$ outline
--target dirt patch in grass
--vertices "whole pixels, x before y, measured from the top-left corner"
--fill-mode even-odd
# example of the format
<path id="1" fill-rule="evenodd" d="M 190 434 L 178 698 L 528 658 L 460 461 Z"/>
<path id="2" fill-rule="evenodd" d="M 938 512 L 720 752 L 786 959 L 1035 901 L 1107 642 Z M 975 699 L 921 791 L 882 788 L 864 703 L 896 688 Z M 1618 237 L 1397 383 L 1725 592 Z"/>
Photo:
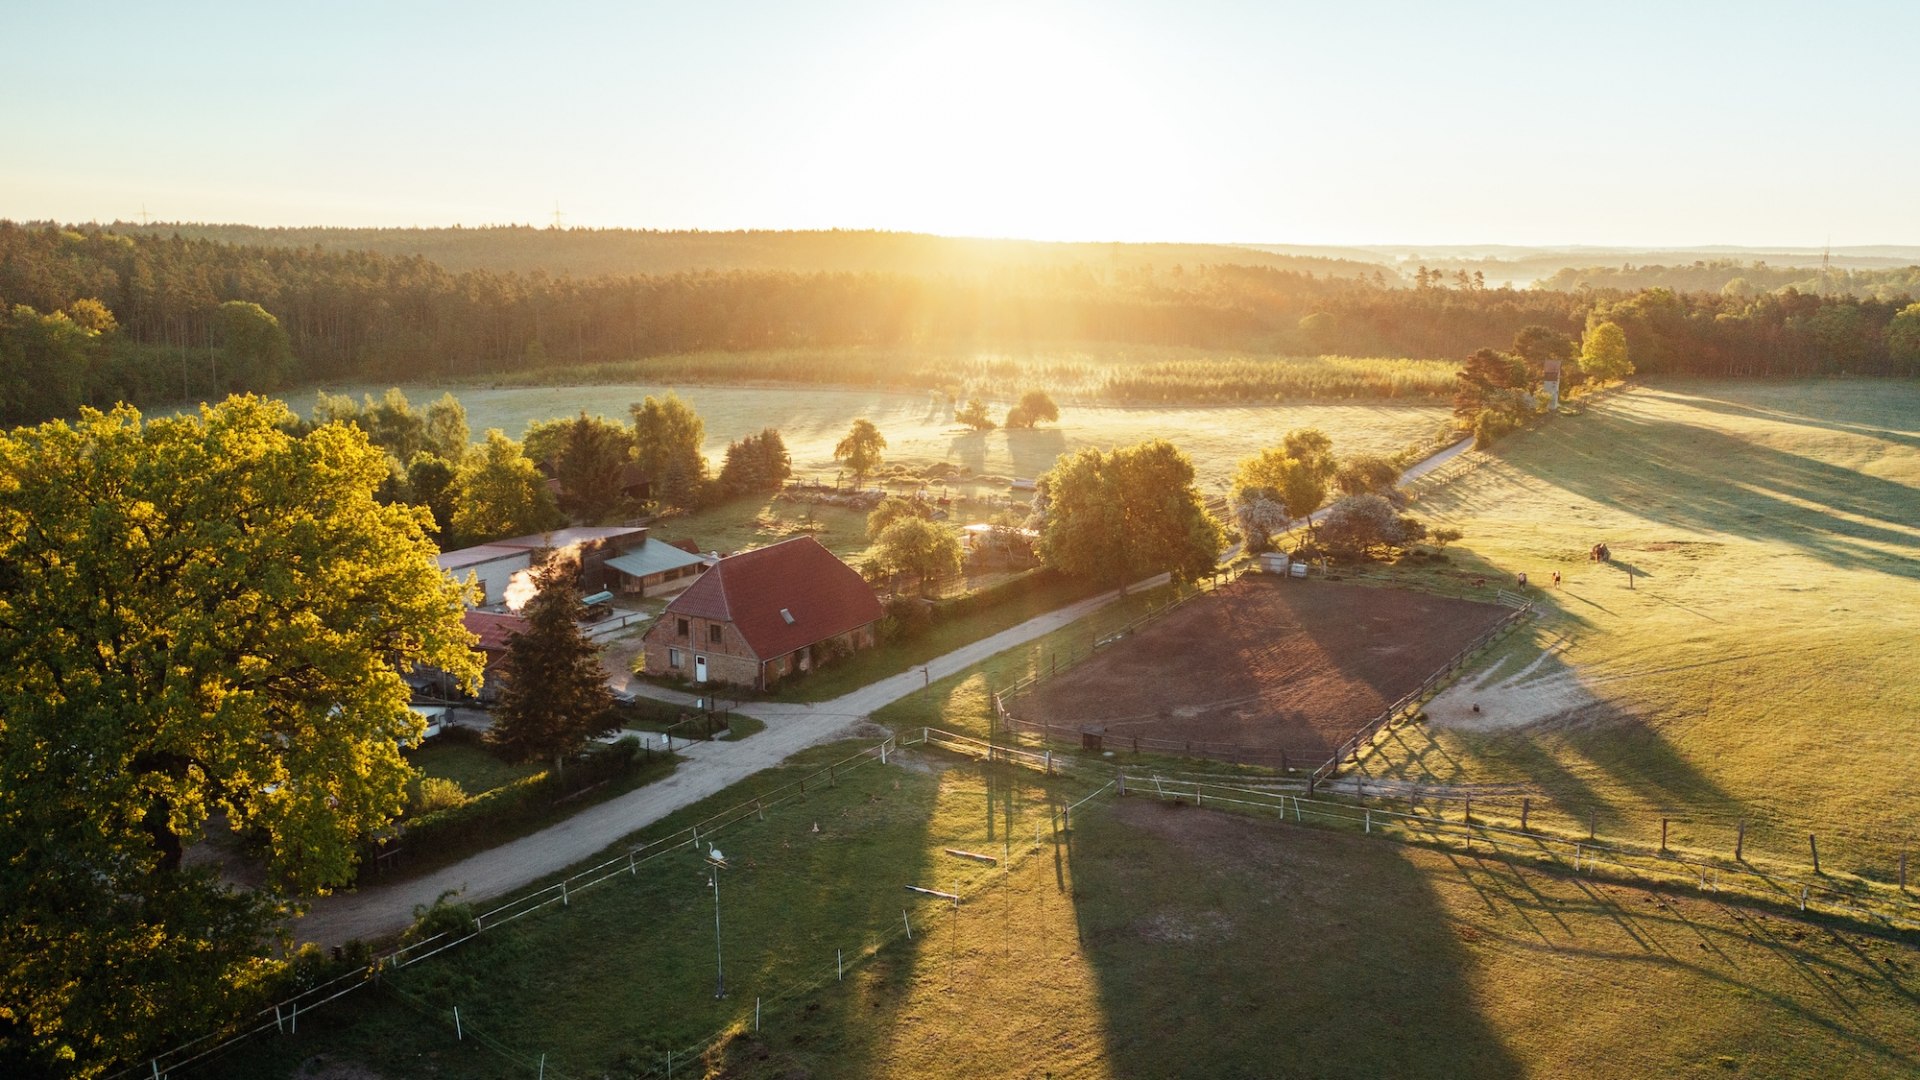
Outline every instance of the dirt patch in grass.
<path id="1" fill-rule="evenodd" d="M 1130 737 L 1193 741 L 1195 754 L 1221 744 L 1297 752 L 1303 761 L 1325 756 L 1367 721 L 1422 682 L 1476 636 L 1508 615 L 1505 608 L 1417 592 L 1318 582 L 1276 582 L 1250 576 L 1229 587 L 1191 601 L 1105 648 L 1095 657 L 1037 685 L 1007 706 L 1018 719 L 1104 733 L 1111 747 L 1124 747 Z"/>

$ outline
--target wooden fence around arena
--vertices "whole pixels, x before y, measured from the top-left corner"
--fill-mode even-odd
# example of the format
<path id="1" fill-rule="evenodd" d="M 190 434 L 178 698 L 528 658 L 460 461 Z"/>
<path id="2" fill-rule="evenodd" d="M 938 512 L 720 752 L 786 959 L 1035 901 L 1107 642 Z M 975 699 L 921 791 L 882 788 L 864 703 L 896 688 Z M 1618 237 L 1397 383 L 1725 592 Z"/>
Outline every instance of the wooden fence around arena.
<path id="1" fill-rule="evenodd" d="M 1276 767 L 1287 773 L 1310 768 L 1306 783 L 1310 792 L 1371 743 L 1384 730 L 1417 714 L 1422 705 L 1463 671 L 1468 662 L 1480 651 L 1532 614 L 1534 604 L 1523 596 L 1499 590 L 1495 601 L 1511 610 L 1504 618 L 1481 634 L 1416 687 L 1366 723 L 1324 760 L 1319 756 L 1325 751 L 1131 735 L 1115 737 L 1090 725 L 1061 725 L 1021 718 L 1011 710 L 1007 703 L 1060 671 L 1062 664 L 1035 671 L 992 695 L 997 718 L 1008 731 L 1038 737 L 1044 745 L 1062 744 L 1097 751 L 1160 752 L 1243 764 Z M 1122 639 L 1191 600 L 1239 580 L 1247 567 L 1238 567 L 1202 584 L 1196 591 L 1149 612 L 1095 642 L 1087 655 L 1069 658 L 1065 668 L 1093 657 L 1101 648 Z"/>

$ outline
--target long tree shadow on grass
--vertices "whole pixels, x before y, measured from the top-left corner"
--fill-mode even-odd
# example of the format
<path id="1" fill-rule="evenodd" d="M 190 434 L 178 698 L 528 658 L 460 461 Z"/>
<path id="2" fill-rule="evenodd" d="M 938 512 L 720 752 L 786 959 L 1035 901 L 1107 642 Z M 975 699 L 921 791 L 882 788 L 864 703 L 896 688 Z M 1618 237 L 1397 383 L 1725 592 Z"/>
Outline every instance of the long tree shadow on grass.
<path id="1" fill-rule="evenodd" d="M 1652 417 L 1628 400 L 1561 430 L 1542 430 L 1502 460 L 1522 477 L 1549 484 L 1604 505 L 1618 506 L 1658 524 L 1778 542 L 1836 567 L 1920 577 L 1920 492 L 1909 486 L 1746 440 L 1713 428 Z"/>
<path id="2" fill-rule="evenodd" d="M 1915 418 L 1910 397 L 1900 392 L 1888 394 L 1886 389 L 1904 390 L 1907 384 L 1890 380 L 1874 380 L 1867 383 L 1858 383 L 1718 384 L 1708 388 L 1693 388 L 1684 383 L 1659 388 L 1661 392 L 1683 399 L 1691 407 L 1731 416 L 1807 427 L 1882 440 L 1911 448 L 1920 448 L 1920 434 L 1912 428 Z M 1787 392 L 1795 394 L 1799 408 L 1787 409 L 1749 401 L 1736 400 L 1728 395 L 1742 393 L 1760 397 Z M 1845 411 L 1845 417 L 1814 415 L 1802 409 L 1815 402 Z"/>
<path id="3" fill-rule="evenodd" d="M 1115 1077 L 1364 1077 L 1507 1078 L 1524 1074 L 1497 1032 L 1477 1010 L 1468 984 L 1472 961 L 1422 875 L 1391 847 L 1351 850 L 1353 839 L 1319 831 L 1248 822 L 1231 815 L 1130 799 L 1089 815 L 1073 829 L 1072 864 L 1083 949 L 1096 974 L 1105 1019 L 1108 1067 Z"/>
<path id="4" fill-rule="evenodd" d="M 1110 1071 L 1117 1076 L 1495 1077 L 1587 1073 L 1602 1059 L 1617 1075 L 1662 1075 L 1705 1060 L 1733 1070 L 1745 1061 L 1800 1075 L 1820 1074 L 1843 1060 L 1871 1075 L 1908 1075 L 1917 1063 L 1911 971 L 1887 942 L 1871 942 L 1867 950 L 1789 922 L 1736 912 L 1713 900 L 1590 882 L 1477 856 L 1434 852 L 1224 813 L 1128 800 L 1076 826 L 1072 862 L 1084 950 L 1100 981 Z"/>

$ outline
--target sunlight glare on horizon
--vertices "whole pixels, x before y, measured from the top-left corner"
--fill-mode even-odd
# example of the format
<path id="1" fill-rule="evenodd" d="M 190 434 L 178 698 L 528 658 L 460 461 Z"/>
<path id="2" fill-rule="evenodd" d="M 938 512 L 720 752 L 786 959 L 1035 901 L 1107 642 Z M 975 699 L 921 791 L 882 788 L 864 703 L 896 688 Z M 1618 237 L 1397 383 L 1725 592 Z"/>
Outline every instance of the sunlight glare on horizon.
<path id="1" fill-rule="evenodd" d="M 322 13 L 212 1 L 143 23 L 140 34 L 95 35 L 85 13 L 56 4 L 25 7 L 9 24 L 20 43 L 89 40 L 87 77 L 78 79 L 60 48 L 22 48 L 0 71 L 0 100 L 11 106 L 10 153 L 0 157 L 0 217 L 81 222 L 139 219 L 360 226 L 548 223 L 557 204 L 569 225 L 677 229 L 880 229 L 1060 240 L 1342 243 L 1843 244 L 1920 242 L 1919 140 L 1905 138 L 1898 106 L 1912 96 L 1904 45 L 1920 33 L 1920 5 L 1855 0 L 1813 18 L 1786 3 L 1678 6 L 1623 0 L 1601 20 L 1529 3 L 1319 5 L 1221 0 L 919 4 L 848 0 L 703 6 L 554 0 L 531 26 L 523 8 L 482 0 L 453 9 L 346 1 Z"/>

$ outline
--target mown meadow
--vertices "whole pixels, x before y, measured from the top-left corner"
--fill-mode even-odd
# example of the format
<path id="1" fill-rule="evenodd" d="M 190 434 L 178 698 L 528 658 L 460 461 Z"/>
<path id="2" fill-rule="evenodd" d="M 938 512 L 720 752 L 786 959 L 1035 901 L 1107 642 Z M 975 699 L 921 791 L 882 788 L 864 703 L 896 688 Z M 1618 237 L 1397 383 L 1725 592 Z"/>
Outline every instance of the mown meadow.
<path id="1" fill-rule="evenodd" d="M 1920 1063 L 1915 950 L 1909 945 L 1719 903 L 1514 866 L 1499 860 L 1136 798 L 1097 797 L 1056 835 L 1057 805 L 1091 786 L 909 749 L 714 837 L 730 862 L 720 885 L 727 998 L 715 999 L 713 896 L 701 859 L 681 851 L 409 968 L 300 1020 L 298 1034 L 264 1034 L 178 1075 L 201 1077 L 634 1077 L 673 1076 L 1236 1077 L 1790 1075 L 1906 1076 Z M 850 750 L 848 745 L 821 748 L 752 786 L 767 790 Z M 733 790 L 656 827 L 664 831 L 747 796 Z M 961 905 L 904 889 L 908 884 L 962 895 Z M 989 866 L 951 851 L 995 856 L 1012 862 Z"/>
<path id="2" fill-rule="evenodd" d="M 1525 784 L 1612 835 L 1654 842 L 1666 817 L 1672 844 L 1731 856 L 1745 821 L 1745 856 L 1810 865 L 1816 836 L 1825 867 L 1891 882 L 1902 851 L 1920 852 L 1914 809 L 1920 785 L 1920 548 L 1920 384 L 1853 379 L 1815 382 L 1663 382 L 1615 395 L 1498 445 L 1476 470 L 1422 490 L 1415 509 L 1466 534 L 1446 571 L 1452 584 L 1476 575 L 1513 590 L 1514 574 L 1526 572 L 1542 616 L 1459 687 L 1428 705 L 1428 723 L 1403 729 L 1362 770 L 1369 775 L 1432 784 Z M 1590 548 L 1608 543 L 1612 562 L 1591 562 Z"/>

